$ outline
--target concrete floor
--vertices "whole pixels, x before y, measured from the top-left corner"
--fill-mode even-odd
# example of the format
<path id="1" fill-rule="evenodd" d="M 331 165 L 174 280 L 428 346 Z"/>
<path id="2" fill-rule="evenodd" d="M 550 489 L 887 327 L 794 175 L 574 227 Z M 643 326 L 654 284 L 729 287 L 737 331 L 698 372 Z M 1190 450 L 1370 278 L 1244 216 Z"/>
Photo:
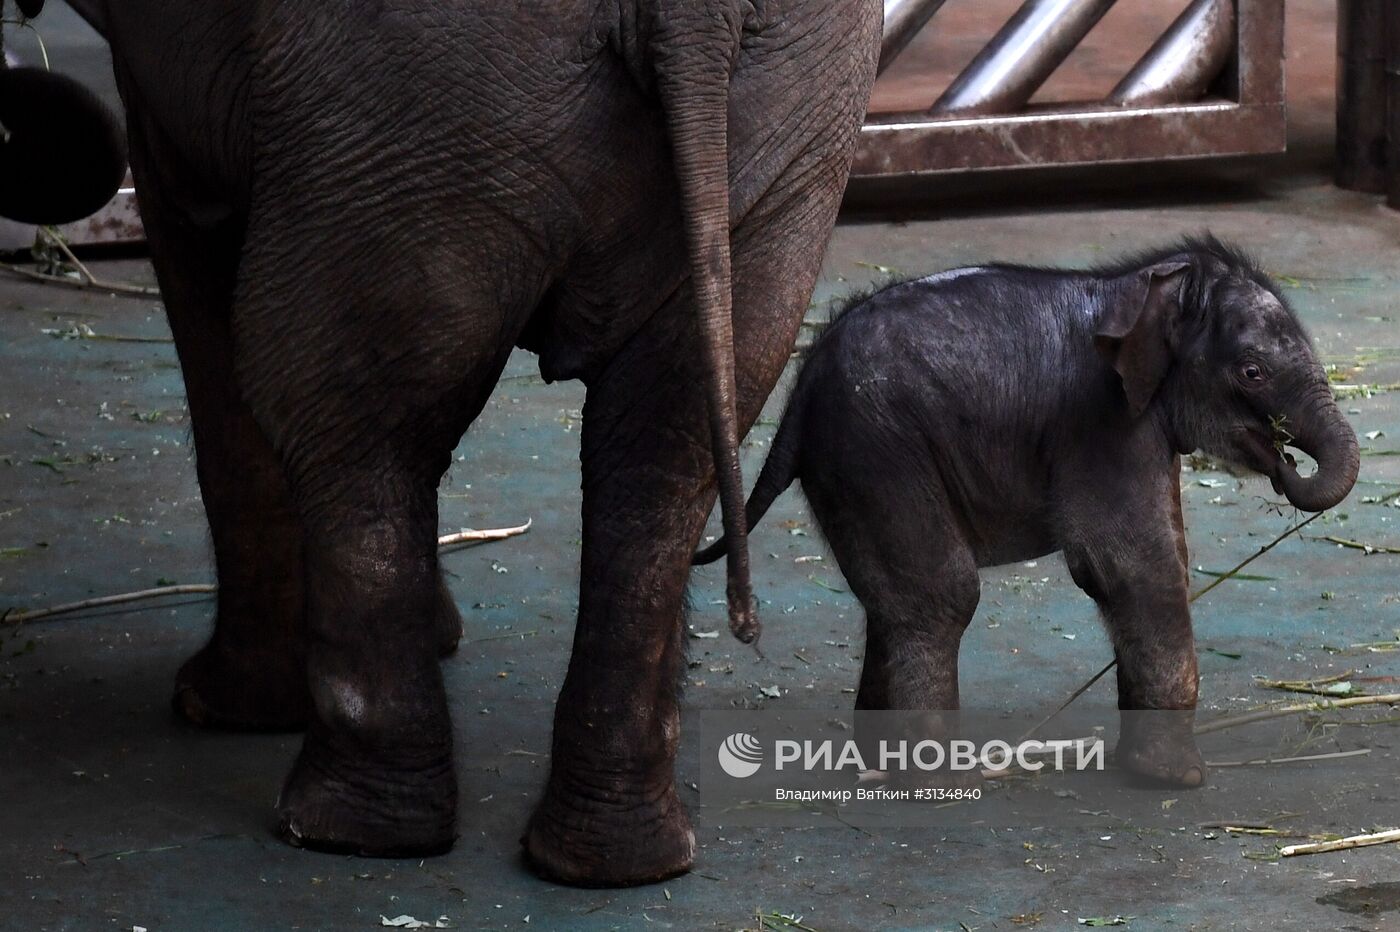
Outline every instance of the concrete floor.
<path id="1" fill-rule="evenodd" d="M 364 861 L 290 850 L 271 839 L 272 803 L 298 738 L 202 733 L 174 722 L 166 706 L 175 668 L 206 638 L 213 603 L 196 598 L 0 630 L 0 929 L 378 929 L 382 916 L 448 917 L 455 928 L 757 928 L 756 913 L 793 915 L 814 930 L 1074 928 L 1078 918 L 1126 916 L 1132 929 L 1400 928 L 1400 874 L 1400 846 L 1269 861 L 1278 839 L 1199 828 L 1212 819 L 1275 822 L 1290 831 L 1350 834 L 1400 823 L 1393 727 L 1345 728 L 1323 749 L 1373 747 L 1372 758 L 1227 771 L 1149 820 L 1051 828 L 729 830 L 702 820 L 696 872 L 663 885 L 624 891 L 579 891 L 538 882 L 519 864 L 516 840 L 545 773 L 551 703 L 566 667 L 577 588 L 579 385 L 543 386 L 528 355 L 518 353 L 441 490 L 443 529 L 535 522 L 528 536 L 446 557 L 468 640 L 444 666 L 456 716 L 462 838 L 451 855 L 424 861 Z M 85 294 L 3 278 L 0 297 L 0 611 L 161 584 L 209 580 L 211 572 L 178 369 L 155 301 Z M 1122 188 L 1073 201 L 1048 187 L 957 210 L 930 203 L 925 218 L 896 223 L 850 220 L 836 230 L 816 304 L 895 269 L 907 275 L 991 259 L 1079 265 L 1206 228 L 1248 246 L 1283 283 L 1327 358 L 1358 383 L 1400 383 L 1400 215 L 1330 186 L 1325 171 L 1332 48 L 1325 2 L 1304 2 L 1292 22 L 1295 145 L 1290 157 L 1247 166 L 1197 167 L 1167 190 Z M 1400 557 L 1293 538 L 1276 549 L 1196 605 L 1205 714 L 1245 710 L 1282 697 L 1254 686 L 1251 676 L 1294 679 L 1343 673 L 1371 692 L 1395 692 L 1400 656 L 1348 646 L 1394 639 L 1400 629 Z M 768 703 L 813 710 L 847 708 L 860 665 L 859 609 L 831 564 L 793 561 L 824 553 L 799 495 L 786 494 L 754 535 L 757 583 L 766 621 L 766 663 L 725 638 L 693 641 L 687 711 Z M 967 705 L 1050 709 L 1111 656 L 1093 612 L 1056 558 L 986 572 L 982 608 L 965 641 L 962 674 Z M 1206 470 L 1182 475 L 1196 583 L 1203 584 L 1287 527 L 1265 482 Z M 1400 511 L 1368 501 L 1400 489 L 1400 410 L 1385 392 L 1344 402 L 1366 448 L 1361 481 L 1350 499 L 1307 531 L 1400 547 Z M 695 629 L 722 629 L 722 576 L 714 567 L 694 574 Z M 757 473 L 787 382 L 746 444 L 746 469 Z M 150 280 L 141 260 L 97 262 L 109 278 Z M 683 741 L 682 782 L 711 750 Z M 1080 702 L 1111 707 L 1113 688 L 1102 682 Z"/>

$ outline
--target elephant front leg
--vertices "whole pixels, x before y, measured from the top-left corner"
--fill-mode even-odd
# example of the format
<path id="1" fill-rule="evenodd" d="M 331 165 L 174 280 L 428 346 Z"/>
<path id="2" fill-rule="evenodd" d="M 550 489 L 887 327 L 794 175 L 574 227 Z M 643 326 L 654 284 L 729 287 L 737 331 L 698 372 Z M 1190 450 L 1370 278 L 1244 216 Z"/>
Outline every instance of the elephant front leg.
<path id="1" fill-rule="evenodd" d="M 1123 770 L 1149 784 L 1188 788 L 1203 786 L 1207 769 L 1194 737 L 1196 697 L 1196 659 L 1188 621 L 1183 638 L 1180 631 L 1160 631 L 1146 637 L 1114 636 L 1118 670 L 1120 732 L 1115 759 Z"/>
<path id="2" fill-rule="evenodd" d="M 1207 769 L 1194 739 L 1194 713 L 1198 696 L 1197 656 L 1189 611 L 1189 556 L 1181 509 L 1178 456 L 1173 458 L 1168 506 L 1171 541 L 1163 540 L 1146 556 L 1164 567 L 1136 609 L 1141 619 L 1113 626 L 1120 713 L 1119 763 L 1129 772 L 1148 781 L 1190 788 L 1204 784 Z M 1134 607 L 1125 605 L 1119 612 L 1126 615 Z M 1175 565 L 1166 553 L 1169 548 L 1175 554 Z"/>
<path id="3" fill-rule="evenodd" d="M 1196 654 L 1189 610 L 1185 567 L 1176 535 L 1167 527 L 1164 533 L 1125 548 L 1107 544 L 1094 550 L 1066 550 L 1066 555 L 1076 582 L 1096 599 L 1104 615 L 1114 647 L 1117 664 L 1120 717 L 1120 735 L 1116 755 L 1120 768 L 1147 783 L 1188 788 L 1203 785 L 1207 771 L 1193 734 L 1198 685 Z"/>

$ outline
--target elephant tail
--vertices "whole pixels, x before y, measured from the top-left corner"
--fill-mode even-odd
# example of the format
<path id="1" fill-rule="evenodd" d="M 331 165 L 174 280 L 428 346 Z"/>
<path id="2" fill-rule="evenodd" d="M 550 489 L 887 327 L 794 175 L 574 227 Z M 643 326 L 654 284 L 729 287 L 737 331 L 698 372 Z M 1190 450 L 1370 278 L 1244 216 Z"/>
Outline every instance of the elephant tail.
<path id="1" fill-rule="evenodd" d="M 730 79 L 743 25 L 734 4 L 721 0 L 717 3 L 671 4 L 655 19 L 651 47 L 656 87 L 666 119 L 678 182 L 701 345 L 711 447 L 717 479 L 724 530 L 728 540 L 727 593 L 730 630 L 742 643 L 755 643 L 761 631 L 752 595 L 746 525 L 743 510 L 743 485 L 738 448 L 738 421 L 733 328 L 730 242 L 731 226 L 728 154 L 728 115 Z"/>
<path id="2" fill-rule="evenodd" d="M 746 505 L 745 524 L 748 529 L 756 526 L 780 494 L 789 487 L 798 476 L 798 465 L 801 442 L 801 393 L 796 389 L 770 446 L 770 451 Z M 710 564 L 726 554 L 728 547 L 727 533 L 709 546 L 697 552 L 692 558 L 692 565 Z"/>

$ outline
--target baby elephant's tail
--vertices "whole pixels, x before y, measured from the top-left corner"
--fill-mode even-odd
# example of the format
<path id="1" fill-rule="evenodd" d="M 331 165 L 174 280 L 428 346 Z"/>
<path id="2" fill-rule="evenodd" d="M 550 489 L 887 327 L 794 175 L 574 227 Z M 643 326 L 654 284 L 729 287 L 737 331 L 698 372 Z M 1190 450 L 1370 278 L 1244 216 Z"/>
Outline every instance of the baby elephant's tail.
<path id="1" fill-rule="evenodd" d="M 800 439 L 798 399 L 794 396 L 773 439 L 769 454 L 746 504 L 745 513 L 747 527 L 751 530 L 766 513 L 776 498 L 796 479 Z M 693 566 L 713 563 L 726 555 L 728 544 L 726 536 L 721 536 L 717 541 L 697 552 L 692 559 Z"/>

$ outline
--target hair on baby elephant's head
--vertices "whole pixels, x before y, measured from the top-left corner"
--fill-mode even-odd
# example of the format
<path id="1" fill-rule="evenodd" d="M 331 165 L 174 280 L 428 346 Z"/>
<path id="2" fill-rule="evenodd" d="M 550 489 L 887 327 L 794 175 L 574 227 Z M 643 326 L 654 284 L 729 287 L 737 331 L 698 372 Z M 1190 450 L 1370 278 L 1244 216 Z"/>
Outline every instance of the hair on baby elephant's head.
<path id="1" fill-rule="evenodd" d="M 1103 312 L 1093 340 L 1100 353 L 1119 376 L 1129 410 L 1138 417 L 1154 406 L 1162 413 L 1181 452 L 1199 449 L 1270 477 L 1276 489 L 1301 510 L 1320 511 L 1338 504 L 1353 487 L 1360 462 L 1356 435 L 1335 402 L 1328 379 L 1313 350 L 1310 338 L 1277 286 L 1246 254 L 1208 236 L 1109 271 L 1118 282 L 1117 297 Z M 1287 447 L 1297 448 L 1317 460 L 1317 471 L 1310 477 L 1301 476 Z"/>

